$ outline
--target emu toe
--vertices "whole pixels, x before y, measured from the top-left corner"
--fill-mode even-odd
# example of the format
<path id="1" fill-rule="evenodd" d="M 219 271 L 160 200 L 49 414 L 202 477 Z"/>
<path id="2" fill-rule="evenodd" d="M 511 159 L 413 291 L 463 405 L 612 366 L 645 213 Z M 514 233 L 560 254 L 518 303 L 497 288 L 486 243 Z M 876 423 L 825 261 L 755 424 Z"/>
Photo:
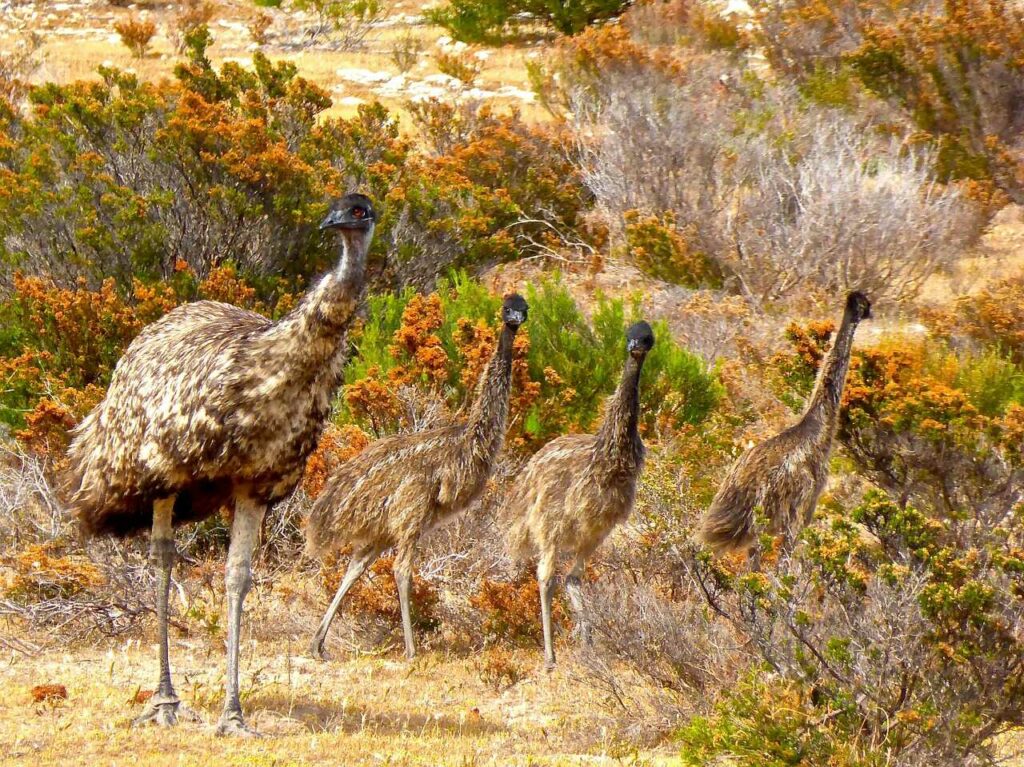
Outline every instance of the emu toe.
<path id="1" fill-rule="evenodd" d="M 312 658 L 326 663 L 332 659 L 329 653 L 325 650 L 324 643 L 317 640 L 315 640 L 310 644 L 309 652 Z"/>
<path id="2" fill-rule="evenodd" d="M 179 721 L 179 716 L 186 721 L 201 722 L 201 717 L 191 709 L 183 704 L 175 697 L 159 697 L 155 695 L 147 702 L 144 712 L 132 721 L 132 727 L 139 727 L 150 723 L 165 727 L 169 727 L 177 725 Z"/>
<path id="3" fill-rule="evenodd" d="M 263 737 L 258 731 L 246 724 L 243 715 L 239 712 L 231 712 L 225 711 L 220 720 L 215 733 L 219 736 L 225 736 L 249 738 L 259 738 Z"/>

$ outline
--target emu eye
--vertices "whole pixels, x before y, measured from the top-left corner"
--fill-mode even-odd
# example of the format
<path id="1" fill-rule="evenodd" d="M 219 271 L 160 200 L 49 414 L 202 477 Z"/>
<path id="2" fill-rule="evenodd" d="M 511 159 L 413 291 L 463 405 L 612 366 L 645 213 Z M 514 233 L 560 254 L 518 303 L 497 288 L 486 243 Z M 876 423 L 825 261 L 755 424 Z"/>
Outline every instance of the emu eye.
<path id="1" fill-rule="evenodd" d="M 365 218 L 366 214 L 366 210 L 361 207 L 354 207 L 352 210 L 352 216 L 356 219 L 361 219 Z"/>

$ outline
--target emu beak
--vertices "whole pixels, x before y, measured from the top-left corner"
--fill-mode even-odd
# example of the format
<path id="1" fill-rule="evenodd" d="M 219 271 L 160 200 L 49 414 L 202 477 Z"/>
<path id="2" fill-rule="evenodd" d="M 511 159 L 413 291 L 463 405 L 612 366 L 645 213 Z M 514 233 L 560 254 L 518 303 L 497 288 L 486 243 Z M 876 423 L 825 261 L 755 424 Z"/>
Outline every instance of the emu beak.
<path id="1" fill-rule="evenodd" d="M 627 351 L 631 353 L 639 350 L 640 346 L 639 339 L 629 339 L 627 342 Z"/>
<path id="2" fill-rule="evenodd" d="M 341 211 L 331 210 L 319 225 L 320 231 L 341 226 L 345 223 L 344 215 Z"/>
<path id="3" fill-rule="evenodd" d="M 526 316 L 525 312 L 510 309 L 508 310 L 506 322 L 517 325 L 523 324 L 526 320 Z"/>
<path id="4" fill-rule="evenodd" d="M 344 211 L 333 210 L 328 213 L 319 226 L 320 231 L 331 229 L 343 229 L 362 230 L 369 229 L 375 219 L 372 215 L 368 215 L 364 218 L 358 219 L 354 218 Z"/>

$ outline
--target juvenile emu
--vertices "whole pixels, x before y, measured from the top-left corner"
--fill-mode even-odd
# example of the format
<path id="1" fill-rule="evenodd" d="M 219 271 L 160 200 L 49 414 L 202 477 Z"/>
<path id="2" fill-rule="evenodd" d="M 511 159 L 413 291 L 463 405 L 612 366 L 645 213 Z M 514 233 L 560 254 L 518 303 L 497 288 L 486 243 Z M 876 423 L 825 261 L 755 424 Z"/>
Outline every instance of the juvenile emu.
<path id="1" fill-rule="evenodd" d="M 243 601 L 251 585 L 251 561 L 267 506 L 291 493 L 323 428 L 344 361 L 344 337 L 360 296 L 376 216 L 369 198 L 353 193 L 335 202 L 320 228 L 341 233 L 341 260 L 286 318 L 277 323 L 238 307 L 206 300 L 180 306 L 143 330 L 119 360 L 106 396 L 77 429 L 69 450 L 69 503 L 87 535 L 133 536 L 151 525 L 151 558 L 158 572 L 156 598 L 160 637 L 160 675 L 158 689 L 137 724 L 147 721 L 175 725 L 179 702 L 171 680 L 168 653 L 168 595 L 175 556 L 173 526 L 203 519 L 225 506 L 233 510 L 226 573 L 228 645 L 226 696 L 217 734 L 256 735 L 245 723 L 239 702 L 238 653 Z"/>
<path id="2" fill-rule="evenodd" d="M 388 548 L 396 548 L 393 569 L 399 596 L 406 654 L 410 658 L 415 657 L 410 605 L 414 549 L 421 535 L 469 507 L 481 494 L 504 440 L 510 397 L 513 344 L 518 327 L 527 319 L 528 306 L 518 294 L 506 297 L 502 309 L 503 325 L 496 348 L 478 382 L 473 405 L 464 423 L 379 440 L 335 471 L 312 510 L 307 527 L 307 551 L 318 556 L 352 542 L 353 552 L 346 573 L 315 634 L 310 650 L 314 657 L 325 659 L 324 644 L 331 624 L 347 592 L 367 568 Z"/>
<path id="3" fill-rule="evenodd" d="M 804 414 L 798 422 L 775 436 L 751 448 L 737 460 L 711 503 L 698 532 L 698 539 L 717 552 L 750 550 L 753 567 L 760 567 L 754 516 L 758 510 L 768 519 L 768 533 L 784 535 L 785 548 L 791 548 L 799 532 L 811 519 L 819 496 L 827 481 L 829 457 L 836 429 L 840 402 L 848 369 L 854 333 L 859 322 L 870 317 L 870 302 L 862 292 L 852 292 L 847 296 L 843 318 L 831 350 L 821 367 L 814 391 Z"/>
<path id="4" fill-rule="evenodd" d="M 638 431 L 639 401 L 639 381 L 643 363 L 655 340 L 652 329 L 647 322 L 637 322 L 626 333 L 628 354 L 619 386 L 609 399 L 603 424 L 595 435 L 566 435 L 551 441 L 531 459 L 510 490 L 508 508 L 523 506 L 526 512 L 513 523 L 510 539 L 512 551 L 521 559 L 533 554 L 538 556 L 537 574 L 540 592 L 546 666 L 551 669 L 555 663 L 551 619 L 551 601 L 555 585 L 554 574 L 558 554 L 572 554 L 576 560 L 564 583 L 584 636 L 587 632 L 581 585 L 586 561 L 615 526 L 625 520 L 633 508 L 637 479 L 644 463 L 645 449 Z"/>

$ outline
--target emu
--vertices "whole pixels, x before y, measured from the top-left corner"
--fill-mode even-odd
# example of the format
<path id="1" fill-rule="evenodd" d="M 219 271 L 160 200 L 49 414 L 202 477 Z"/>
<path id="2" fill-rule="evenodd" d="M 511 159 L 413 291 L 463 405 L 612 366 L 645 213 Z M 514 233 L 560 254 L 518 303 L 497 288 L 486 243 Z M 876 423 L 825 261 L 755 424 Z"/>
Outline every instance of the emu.
<path id="1" fill-rule="evenodd" d="M 569 434 L 551 441 L 530 460 L 511 488 L 508 507 L 523 506 L 526 511 L 511 527 L 510 547 L 517 558 L 523 559 L 532 554 L 538 556 L 537 575 L 539 584 L 546 667 L 551 670 L 555 663 L 551 617 L 551 601 L 555 587 L 554 573 L 558 554 L 568 553 L 574 557 L 574 565 L 565 580 L 565 587 L 580 625 L 581 636 L 587 637 L 581 581 L 587 560 L 614 527 L 625 520 L 633 508 L 637 481 L 644 462 L 645 449 L 638 430 L 639 404 L 639 380 L 644 362 L 655 341 L 651 325 L 642 321 L 631 326 L 626 333 L 628 355 L 618 388 L 608 401 L 604 420 L 596 435 Z"/>
<path id="2" fill-rule="evenodd" d="M 519 326 L 527 320 L 528 306 L 522 297 L 514 294 L 504 298 L 502 310 L 503 325 L 496 348 L 478 382 L 473 403 L 466 422 L 379 440 L 335 471 L 313 507 L 307 526 L 307 551 L 318 556 L 351 542 L 354 546 L 348 569 L 312 640 L 310 651 L 315 658 L 325 660 L 324 645 L 329 628 L 346 594 L 363 573 L 388 547 L 396 550 L 393 569 L 399 597 L 406 655 L 410 660 L 415 654 L 410 605 L 413 559 L 419 537 L 467 508 L 480 497 L 504 440 L 510 398 L 513 343 Z"/>
<path id="3" fill-rule="evenodd" d="M 168 595 L 176 553 L 173 527 L 206 518 L 226 506 L 233 512 L 226 568 L 228 627 L 226 696 L 216 733 L 223 735 L 259 735 L 246 725 L 240 705 L 238 656 L 243 603 L 251 585 L 251 562 L 266 508 L 292 492 L 323 429 L 344 362 L 346 332 L 359 301 L 376 215 L 368 197 L 352 193 L 334 202 L 319 228 L 340 233 L 341 255 L 338 265 L 311 290 L 296 309 L 277 323 L 238 307 L 204 300 L 178 307 L 142 331 L 118 362 L 105 398 L 79 425 L 69 448 L 69 503 L 86 534 L 126 537 L 151 527 L 151 560 L 158 573 L 156 595 L 160 648 L 158 689 L 135 724 L 151 721 L 163 726 L 175 725 L 180 702 L 171 680 L 168 643 Z"/>
<path id="4" fill-rule="evenodd" d="M 784 549 L 791 548 L 800 530 L 809 523 L 828 476 L 828 463 L 837 424 L 840 402 L 848 370 L 854 334 L 859 322 L 870 317 L 871 303 L 862 292 L 850 292 L 847 297 L 842 321 L 829 354 L 822 365 L 806 411 L 796 424 L 745 452 L 734 464 L 703 518 L 696 537 L 715 552 L 747 551 L 754 569 L 760 568 L 760 560 L 755 517 L 758 510 L 767 518 L 768 533 L 784 536 Z"/>

